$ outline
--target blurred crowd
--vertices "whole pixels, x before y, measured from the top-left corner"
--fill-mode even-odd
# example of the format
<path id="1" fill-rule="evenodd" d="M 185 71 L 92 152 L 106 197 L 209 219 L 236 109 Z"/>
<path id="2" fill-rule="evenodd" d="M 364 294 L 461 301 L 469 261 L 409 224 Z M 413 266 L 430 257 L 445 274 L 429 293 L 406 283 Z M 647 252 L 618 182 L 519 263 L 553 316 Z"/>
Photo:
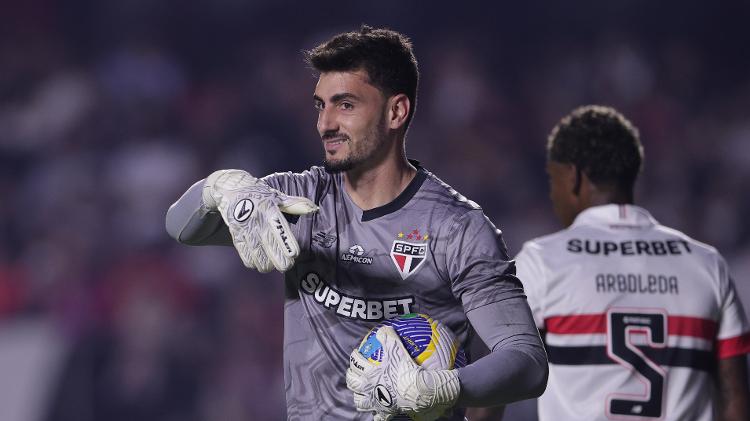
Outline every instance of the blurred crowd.
<path id="1" fill-rule="evenodd" d="M 726 256 L 746 305 L 750 305 L 750 62 L 744 23 L 750 8 L 730 1 L 709 12 L 689 5 L 680 13 L 639 1 L 620 11 L 515 5 L 515 9 L 420 10 L 418 5 L 387 1 L 375 11 L 363 3 L 332 12 L 315 5 L 224 0 L 215 2 L 114 2 L 33 0 L 3 8 L 0 24 L 0 372 L 16 374 L 0 378 L 0 419 L 17 421 L 178 420 L 272 420 L 285 418 L 281 359 L 283 296 L 281 276 L 247 272 L 231 248 L 179 246 L 164 232 L 164 211 L 187 187 L 217 168 L 242 168 L 258 175 L 285 170 L 305 170 L 322 159 L 312 99 L 315 79 L 300 54 L 336 32 L 353 29 L 363 22 L 391 27 L 412 36 L 422 75 L 417 111 L 407 142 L 408 154 L 479 205 L 504 232 L 511 255 L 528 239 L 560 229 L 549 207 L 544 166 L 546 135 L 559 118 L 579 104 L 594 103 L 617 106 L 640 128 L 647 161 L 636 199 L 660 220 L 718 248 Z"/>

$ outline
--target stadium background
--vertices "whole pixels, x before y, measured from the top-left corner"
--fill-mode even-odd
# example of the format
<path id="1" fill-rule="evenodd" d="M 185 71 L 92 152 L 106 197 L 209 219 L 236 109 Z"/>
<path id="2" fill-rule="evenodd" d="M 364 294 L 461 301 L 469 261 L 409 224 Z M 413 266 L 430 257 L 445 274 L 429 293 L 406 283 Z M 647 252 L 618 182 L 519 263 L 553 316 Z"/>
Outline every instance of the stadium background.
<path id="1" fill-rule="evenodd" d="M 640 127 L 648 159 L 637 197 L 658 219 L 718 247 L 728 259 L 746 304 L 750 304 L 750 61 L 747 2 L 533 2 L 521 4 L 412 2 L 164 1 L 26 0 L 0 3 L 0 419 L 9 421 L 194 420 L 271 420 L 284 418 L 281 342 L 282 288 L 279 275 L 260 276 L 244 270 L 232 249 L 178 247 L 162 228 L 165 210 L 190 183 L 221 167 L 242 167 L 256 174 L 308 168 L 322 159 L 311 95 L 315 82 L 299 53 L 337 32 L 354 29 L 361 23 L 390 27 L 412 36 L 422 72 L 418 111 L 407 141 L 409 154 L 480 205 L 504 233 L 511 253 L 517 252 L 524 240 L 558 229 L 549 206 L 543 165 L 545 136 L 558 118 L 581 103 L 616 105 Z M 534 419 L 530 404 L 513 408 L 510 419 Z"/>

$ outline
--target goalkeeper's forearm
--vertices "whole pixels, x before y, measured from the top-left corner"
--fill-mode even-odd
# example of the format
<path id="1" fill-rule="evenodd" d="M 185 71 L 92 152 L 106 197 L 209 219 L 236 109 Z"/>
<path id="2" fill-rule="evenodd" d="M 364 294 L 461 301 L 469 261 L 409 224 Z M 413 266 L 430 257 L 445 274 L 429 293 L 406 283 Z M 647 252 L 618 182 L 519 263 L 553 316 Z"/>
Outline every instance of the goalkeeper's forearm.
<path id="1" fill-rule="evenodd" d="M 205 180 L 200 180 L 189 188 L 168 210 L 166 216 L 166 229 L 169 235 L 180 243 L 191 245 L 220 245 L 233 246 L 232 240 L 227 227 L 219 213 L 214 211 L 209 212 L 202 204 L 202 193 Z"/>
<path id="2" fill-rule="evenodd" d="M 475 309 L 467 313 L 472 325 L 491 351 L 488 355 L 463 368 L 458 369 L 461 389 L 457 405 L 464 407 L 478 407 L 497 406 L 520 400 L 538 397 L 542 394 L 546 386 L 548 371 L 548 365 L 545 351 L 524 296 L 521 295 Z"/>

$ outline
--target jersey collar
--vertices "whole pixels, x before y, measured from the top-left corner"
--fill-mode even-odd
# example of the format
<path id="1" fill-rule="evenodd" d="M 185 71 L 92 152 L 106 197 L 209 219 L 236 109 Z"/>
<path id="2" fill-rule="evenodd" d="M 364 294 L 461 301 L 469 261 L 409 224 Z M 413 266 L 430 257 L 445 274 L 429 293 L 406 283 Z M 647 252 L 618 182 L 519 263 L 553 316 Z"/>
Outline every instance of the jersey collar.
<path id="1" fill-rule="evenodd" d="M 606 205 L 590 207 L 581 212 L 575 219 L 571 226 L 586 225 L 607 225 L 613 228 L 644 227 L 656 225 L 658 223 L 648 211 L 640 207 L 633 205 L 606 204 Z"/>
<path id="2" fill-rule="evenodd" d="M 421 166 L 420 161 L 409 159 L 409 162 L 416 167 L 417 173 L 404 190 L 392 201 L 382 206 L 363 211 L 362 214 L 361 221 L 364 222 L 369 221 L 394 212 L 400 209 L 407 204 L 420 188 L 427 177 L 427 171 Z"/>

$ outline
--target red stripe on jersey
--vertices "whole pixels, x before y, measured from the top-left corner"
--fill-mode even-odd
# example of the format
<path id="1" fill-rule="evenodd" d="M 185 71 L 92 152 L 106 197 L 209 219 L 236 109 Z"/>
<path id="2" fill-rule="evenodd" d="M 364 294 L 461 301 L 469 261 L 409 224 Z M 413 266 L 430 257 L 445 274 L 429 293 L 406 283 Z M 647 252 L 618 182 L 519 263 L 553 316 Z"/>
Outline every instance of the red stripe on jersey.
<path id="1" fill-rule="evenodd" d="M 750 353 L 750 331 L 740 336 L 717 341 L 717 352 L 718 358 L 722 359 Z"/>
<path id="2" fill-rule="evenodd" d="M 606 315 L 602 314 L 591 314 L 587 315 L 558 316 L 545 319 L 545 328 L 549 333 L 562 334 L 582 334 L 605 333 L 607 324 L 606 321 Z"/>
<path id="3" fill-rule="evenodd" d="M 549 333 L 558 334 L 587 334 L 606 333 L 606 314 L 590 314 L 586 315 L 558 316 L 552 317 L 545 319 L 545 328 Z M 717 329 L 717 325 L 714 321 L 705 319 L 683 316 L 668 316 L 668 334 L 676 336 L 687 336 L 700 338 L 708 340 L 714 340 Z"/>
<path id="4" fill-rule="evenodd" d="M 670 335 L 695 337 L 713 341 L 712 340 L 716 337 L 717 328 L 717 324 L 715 321 L 704 319 L 685 316 L 668 316 L 668 334 Z"/>

